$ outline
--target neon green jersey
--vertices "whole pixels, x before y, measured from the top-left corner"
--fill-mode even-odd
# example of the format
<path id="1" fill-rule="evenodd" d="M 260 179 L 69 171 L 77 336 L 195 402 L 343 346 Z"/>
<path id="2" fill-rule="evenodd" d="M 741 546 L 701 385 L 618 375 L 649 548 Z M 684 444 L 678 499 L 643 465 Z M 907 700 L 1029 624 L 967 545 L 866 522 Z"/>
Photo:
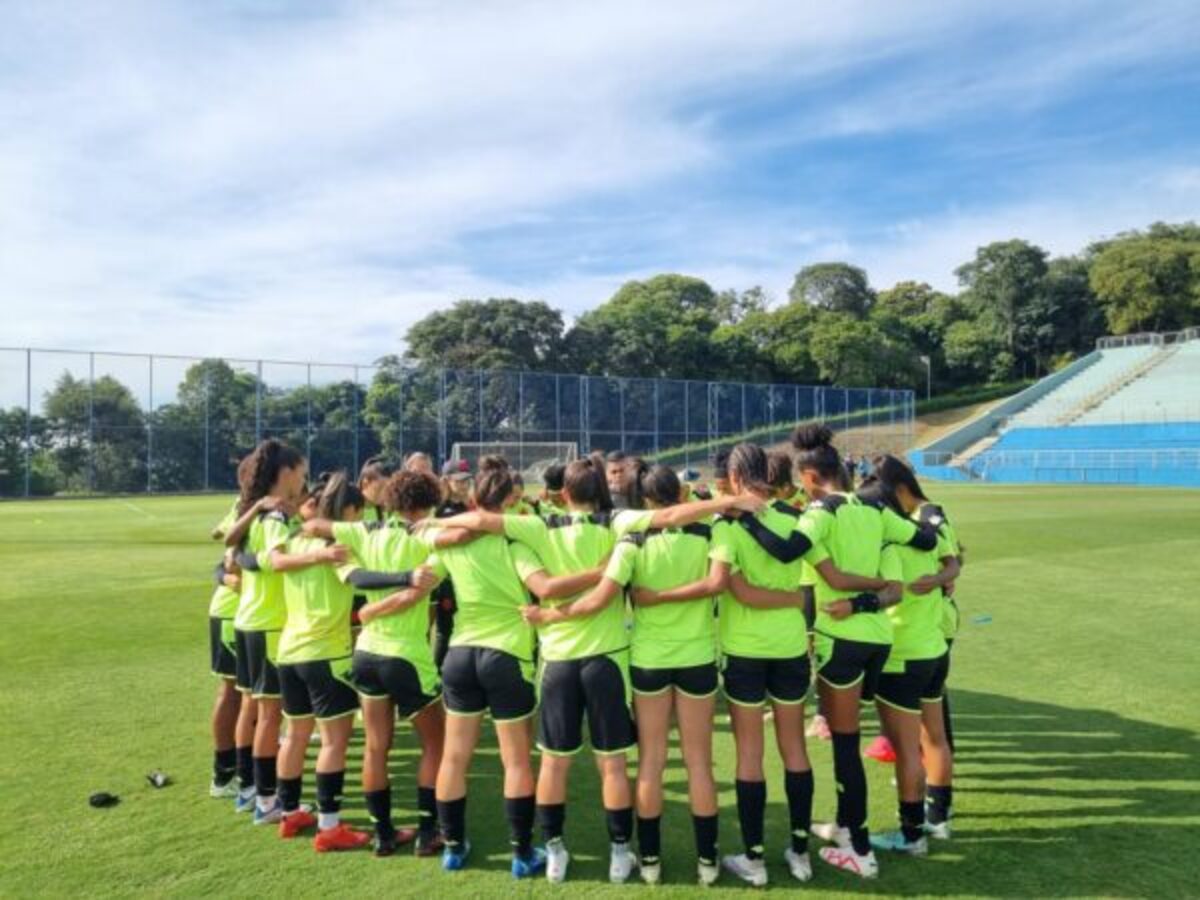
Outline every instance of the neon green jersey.
<path id="1" fill-rule="evenodd" d="M 550 576 L 575 574 L 597 567 L 611 554 L 615 541 L 614 532 L 609 526 L 611 515 L 573 512 L 565 515 L 545 518 L 508 515 L 504 517 L 505 532 L 508 537 L 529 547 Z M 543 658 L 552 661 L 571 660 L 619 651 L 627 647 L 629 642 L 625 624 L 625 603 L 613 602 L 595 615 L 543 626 L 538 630 Z M 547 602 L 551 606 L 571 602 L 576 596 Z"/>
<path id="2" fill-rule="evenodd" d="M 927 522 L 937 528 L 940 539 L 944 538 L 956 557 L 961 557 L 961 550 L 955 529 L 946 517 L 943 509 L 935 503 L 927 502 L 919 506 L 912 516 L 915 520 Z M 954 638 L 958 631 L 960 622 L 959 609 L 953 597 L 943 593 L 941 629 L 944 637 L 948 641 Z"/>
<path id="3" fill-rule="evenodd" d="M 906 589 L 900 603 L 885 610 L 893 626 L 893 641 L 888 662 L 889 670 L 902 671 L 904 661 L 938 658 L 947 650 L 942 628 L 943 608 L 945 604 L 942 591 L 938 588 L 924 595 L 913 594 Z M 883 558 L 899 569 L 900 579 L 906 587 L 921 576 L 938 574 L 941 567 L 940 558 L 953 555 L 952 548 L 943 536 L 939 535 L 937 548 L 932 551 L 921 551 L 909 546 L 890 544 L 884 548 Z"/>
<path id="4" fill-rule="evenodd" d="M 497 534 L 483 534 L 468 544 L 438 549 L 428 560 L 440 577 L 449 577 L 453 583 L 457 609 L 449 646 L 485 647 L 508 653 L 524 661 L 532 661 L 534 656 L 534 630 L 521 618 L 520 608 L 531 601 L 523 581 L 543 567 L 531 549 Z M 432 545 L 431 535 L 422 539 Z"/>
<path id="5" fill-rule="evenodd" d="M 222 583 L 218 583 L 215 588 L 210 600 L 209 613 L 210 617 L 227 619 L 235 617 L 239 603 L 239 593 L 233 590 Z M 238 501 L 235 500 L 231 508 L 215 527 L 214 531 L 222 537 L 227 534 L 237 520 Z"/>
<path id="6" fill-rule="evenodd" d="M 649 529 L 653 520 L 654 511 L 645 509 L 623 509 L 614 511 L 611 518 L 611 526 L 616 539 L 620 539 L 634 532 L 643 532 Z"/>
<path id="7" fill-rule="evenodd" d="M 854 494 L 831 494 L 809 504 L 796 526 L 812 543 L 823 545 L 836 567 L 845 573 L 870 577 L 881 576 L 880 565 L 884 543 L 907 544 L 916 532 L 917 524 L 898 515 L 890 509 L 864 502 Z M 892 624 L 886 612 L 854 614 L 840 621 L 832 619 L 823 609 L 824 605 L 835 600 L 853 596 L 855 592 L 835 590 L 819 577 L 816 584 L 816 630 L 832 637 L 869 643 L 890 644 L 892 640 Z"/>
<path id="8" fill-rule="evenodd" d="M 274 631 L 282 628 L 286 617 L 286 608 L 284 602 L 282 576 L 270 567 L 270 553 L 286 544 L 296 524 L 279 511 L 261 513 L 251 524 L 245 539 L 245 550 L 257 557 L 259 571 L 243 570 L 239 603 L 235 618 L 235 628 L 244 631 Z"/>
<path id="9" fill-rule="evenodd" d="M 807 627 L 802 608 L 758 609 L 742 604 L 729 591 L 718 598 L 720 647 L 723 653 L 753 658 L 781 659 L 803 655 L 807 650 Z M 740 573 L 754 586 L 781 591 L 798 591 L 804 562 L 820 562 L 820 548 L 811 548 L 800 558 L 786 564 L 770 555 L 737 520 L 719 517 L 713 527 L 710 558 L 728 564 L 733 574 Z M 787 537 L 796 527 L 797 517 L 774 503 L 753 515 L 757 521 L 779 537 Z"/>
<path id="10" fill-rule="evenodd" d="M 335 542 L 349 548 L 358 567 L 380 572 L 397 573 L 411 570 L 427 562 L 430 550 L 421 539 L 411 533 L 406 523 L 390 520 L 383 523 L 336 523 L 331 527 Z M 411 662 L 432 665 L 432 652 L 428 639 L 429 617 L 428 603 L 416 603 L 401 611 L 375 618 L 365 624 L 358 640 L 357 648 L 374 654 L 404 658 Z M 390 589 L 361 591 L 371 601 L 381 600 L 396 591 Z"/>
<path id="11" fill-rule="evenodd" d="M 627 535 L 618 542 L 603 575 L 623 587 L 641 587 L 662 591 L 703 579 L 707 573 L 711 529 L 703 524 Z M 714 597 L 703 597 L 691 601 L 635 607 L 631 644 L 631 664 L 640 668 L 678 668 L 712 663 L 716 658 L 716 621 L 713 614 Z"/>
<path id="12" fill-rule="evenodd" d="M 278 663 L 294 663 L 342 658 L 350 655 L 352 651 L 350 617 L 354 591 L 345 581 L 354 567 L 348 564 L 338 567 L 322 564 L 289 571 L 283 574 L 284 598 L 288 615 L 279 639 Z M 288 554 L 302 554 L 328 546 L 324 539 L 295 534 L 283 548 Z"/>

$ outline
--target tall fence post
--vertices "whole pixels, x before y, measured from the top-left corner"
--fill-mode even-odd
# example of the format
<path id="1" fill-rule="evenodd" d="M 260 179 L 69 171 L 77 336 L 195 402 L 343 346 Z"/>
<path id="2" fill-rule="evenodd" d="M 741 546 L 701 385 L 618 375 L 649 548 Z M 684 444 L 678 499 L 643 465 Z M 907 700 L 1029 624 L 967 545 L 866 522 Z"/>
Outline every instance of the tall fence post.
<path id="1" fill-rule="evenodd" d="M 211 376 L 210 367 L 205 366 L 204 391 L 205 414 L 204 433 L 204 489 L 207 493 L 210 489 L 210 455 L 211 451 L 210 422 L 210 398 Z"/>
<path id="2" fill-rule="evenodd" d="M 561 443 L 561 375 L 556 372 L 555 377 L 555 427 L 556 443 Z"/>
<path id="3" fill-rule="evenodd" d="M 261 442 L 262 438 L 262 360 L 257 360 L 256 365 L 255 415 L 255 441 L 256 445 Z"/>
<path id="4" fill-rule="evenodd" d="M 317 468 L 313 465 L 312 454 L 312 437 L 313 433 L 312 410 L 312 363 L 306 363 L 306 423 L 305 432 L 306 458 L 309 462 L 310 469 Z M 357 472 L 357 465 L 354 470 Z"/>
<path id="5" fill-rule="evenodd" d="M 154 416 L 154 355 L 149 355 L 148 360 L 148 413 L 147 422 L 146 475 L 147 493 L 151 493 L 153 489 L 153 440 L 154 428 L 153 424 Z"/>
<path id="6" fill-rule="evenodd" d="M 661 442 L 660 437 L 660 385 L 661 379 L 655 379 L 654 384 L 654 450 L 656 455 L 659 451 Z"/>
<path id="7" fill-rule="evenodd" d="M 95 463 L 94 459 L 95 437 L 94 402 L 95 378 L 95 352 L 90 352 L 89 357 L 88 405 L 88 465 L 87 488 L 89 493 L 95 492 Z"/>
<path id="8" fill-rule="evenodd" d="M 443 367 L 439 372 L 438 428 L 438 457 L 437 464 L 439 468 L 446 460 L 446 423 L 447 419 L 446 400 L 446 371 Z"/>
<path id="9" fill-rule="evenodd" d="M 27 348 L 26 353 L 26 412 L 25 435 L 25 448 L 24 495 L 27 499 L 31 493 L 32 438 L 32 350 Z"/>
<path id="10" fill-rule="evenodd" d="M 352 435 L 353 457 L 353 471 L 355 478 L 360 468 L 360 432 L 359 409 L 359 384 L 360 374 L 358 366 L 353 366 L 352 408 Z M 310 412 L 310 428 L 311 426 L 311 410 Z"/>
<path id="11" fill-rule="evenodd" d="M 625 388 L 626 380 L 623 378 L 618 378 L 619 410 L 620 434 L 620 448 L 623 453 L 626 448 L 626 426 L 625 403 Z"/>
<path id="12" fill-rule="evenodd" d="M 690 445 L 690 380 L 684 380 L 684 435 L 685 457 L 685 467 L 690 468 L 690 456 L 691 452 Z"/>

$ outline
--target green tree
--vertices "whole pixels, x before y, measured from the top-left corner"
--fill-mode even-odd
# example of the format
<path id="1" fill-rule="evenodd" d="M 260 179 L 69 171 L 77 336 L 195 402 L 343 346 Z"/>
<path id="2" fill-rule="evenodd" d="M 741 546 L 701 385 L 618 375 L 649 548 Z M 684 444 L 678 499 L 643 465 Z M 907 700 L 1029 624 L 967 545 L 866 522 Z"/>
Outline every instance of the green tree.
<path id="1" fill-rule="evenodd" d="M 51 455 L 48 424 L 42 416 L 33 416 L 27 424 L 25 408 L 14 407 L 0 411 L 0 497 L 24 496 L 26 487 L 25 471 L 27 443 L 25 430 L 29 425 L 30 480 L 29 485 L 30 494 L 36 496 L 48 495 L 56 492 L 60 476 Z"/>
<path id="2" fill-rule="evenodd" d="M 1193 223 L 1174 225 L 1156 223 L 1145 233 L 1131 232 L 1092 246 L 1089 283 L 1102 305 L 1109 329 L 1114 333 L 1123 334 L 1144 330 L 1161 331 L 1188 327 L 1200 320 L 1200 227 Z"/>
<path id="3" fill-rule="evenodd" d="M 966 319 L 955 322 L 947 328 L 943 348 L 944 356 L 951 383 L 956 388 L 989 381 L 1002 381 L 1008 377 L 1013 367 L 1013 359 L 996 329 L 977 319 Z"/>
<path id="4" fill-rule="evenodd" d="M 1053 370 L 1055 361 L 1089 351 L 1097 338 L 1104 333 L 1104 319 L 1090 286 L 1086 261 L 1075 257 L 1065 257 L 1051 260 L 1039 291 L 1019 312 L 1017 322 L 1018 343 L 1034 359 L 1036 376 Z"/>
<path id="5" fill-rule="evenodd" d="M 147 436 L 145 416 L 130 390 L 115 378 L 105 375 L 93 381 L 90 392 L 88 379 L 77 379 L 65 371 L 44 400 L 44 412 L 57 466 L 64 479 L 63 488 L 72 491 L 128 492 L 145 490 Z"/>
<path id="6" fill-rule="evenodd" d="M 789 302 L 794 303 L 805 303 L 827 311 L 849 314 L 857 318 L 865 318 L 875 303 L 875 294 L 869 285 L 867 275 L 863 269 L 843 262 L 828 262 L 808 265 L 797 273 L 789 293 Z"/>
<path id="7" fill-rule="evenodd" d="M 542 302 L 495 298 L 486 300 L 460 300 L 449 309 L 432 313 L 410 327 L 406 335 L 406 359 L 423 365 L 462 369 L 506 369 L 538 371 L 560 368 L 565 347 L 562 313 Z"/>
<path id="8" fill-rule="evenodd" d="M 990 327 L 999 335 L 1007 352 L 1015 367 L 1022 355 L 1018 340 L 1018 326 L 1022 310 L 1038 296 L 1048 267 L 1046 251 L 1024 240 L 1015 239 L 988 244 L 977 249 L 974 259 L 956 269 L 956 275 L 964 288 L 963 299 L 981 327 Z"/>
<path id="9" fill-rule="evenodd" d="M 755 286 L 745 290 L 727 289 L 720 292 L 716 298 L 714 313 L 719 323 L 723 325 L 736 325 L 750 315 L 764 313 L 770 308 L 769 297 L 761 286 Z"/>
<path id="10" fill-rule="evenodd" d="M 916 362 L 906 348 L 892 339 L 875 322 L 858 319 L 847 313 L 828 312 L 819 316 L 811 330 L 811 352 L 822 379 L 831 384 L 847 387 L 871 387 L 912 386 L 917 381 Z"/>

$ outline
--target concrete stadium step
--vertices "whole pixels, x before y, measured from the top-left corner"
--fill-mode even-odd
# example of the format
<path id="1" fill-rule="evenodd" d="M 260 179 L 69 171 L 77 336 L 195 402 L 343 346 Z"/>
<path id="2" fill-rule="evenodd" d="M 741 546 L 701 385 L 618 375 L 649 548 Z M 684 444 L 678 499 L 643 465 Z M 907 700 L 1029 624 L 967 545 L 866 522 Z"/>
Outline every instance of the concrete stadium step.
<path id="1" fill-rule="evenodd" d="M 1139 361 L 1129 368 L 1119 373 L 1102 387 L 1082 399 L 1079 403 L 1056 418 L 1054 424 L 1059 425 L 1070 425 L 1136 380 L 1143 377 L 1174 355 L 1179 349 L 1179 344 L 1163 345 L 1157 352 Z"/>

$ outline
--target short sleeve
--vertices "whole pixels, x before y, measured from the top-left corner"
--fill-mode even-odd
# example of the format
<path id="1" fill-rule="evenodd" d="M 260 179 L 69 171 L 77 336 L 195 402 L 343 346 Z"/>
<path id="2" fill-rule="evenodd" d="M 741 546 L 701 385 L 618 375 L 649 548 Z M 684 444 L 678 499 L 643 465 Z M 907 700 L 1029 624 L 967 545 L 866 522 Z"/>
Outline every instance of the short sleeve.
<path id="1" fill-rule="evenodd" d="M 649 529 L 653 520 L 653 510 L 645 510 L 623 509 L 617 512 L 612 521 L 612 528 L 617 538 L 621 538 L 631 533 L 645 531 Z"/>
<path id="2" fill-rule="evenodd" d="M 899 546 L 894 545 L 888 545 L 882 551 L 878 576 L 888 581 L 900 582 L 904 580 Z"/>
<path id="3" fill-rule="evenodd" d="M 815 573 L 815 567 L 831 557 L 827 547 L 824 543 L 814 543 L 808 552 L 804 554 L 803 559 L 806 565 L 806 570 L 811 571 Z"/>
<path id="4" fill-rule="evenodd" d="M 544 566 L 532 549 L 522 543 L 512 543 L 509 548 L 514 568 L 523 585 L 532 575 L 544 570 Z"/>
<path id="5" fill-rule="evenodd" d="M 834 520 L 832 515 L 826 510 L 809 508 L 797 520 L 796 529 L 803 533 L 813 545 L 824 543 L 827 539 Z M 805 560 L 812 562 L 807 556 Z"/>
<path id="6" fill-rule="evenodd" d="M 903 518 L 889 508 L 884 508 L 882 512 L 883 536 L 884 541 L 901 545 L 906 545 L 910 542 L 917 531 L 917 525 L 911 520 Z"/>
<path id="7" fill-rule="evenodd" d="M 268 553 L 286 544 L 291 534 L 291 529 L 288 522 L 279 515 L 267 515 L 262 521 L 264 540 L 263 550 Z"/>
<path id="8" fill-rule="evenodd" d="M 731 523 L 725 520 L 720 520 L 713 524 L 710 546 L 708 555 L 710 560 L 727 564 L 733 567 L 736 563 L 737 555 L 735 537 Z"/>
<path id="9" fill-rule="evenodd" d="M 609 560 L 604 572 L 604 577 L 622 586 L 626 586 L 632 581 L 638 553 L 638 546 L 631 541 L 620 541 L 616 546 Z"/>
<path id="10" fill-rule="evenodd" d="M 944 520 L 939 528 L 939 545 L 942 538 L 948 543 L 951 549 L 951 555 L 960 556 L 961 552 L 956 532 L 950 522 Z M 947 555 L 942 553 L 939 546 L 939 555 Z"/>
<path id="11" fill-rule="evenodd" d="M 332 526 L 332 533 L 334 541 L 349 548 L 355 556 L 361 559 L 365 558 L 364 548 L 368 532 L 364 524 L 349 522 L 334 522 Z"/>
<path id="12" fill-rule="evenodd" d="M 547 524 L 541 518 L 534 516 L 527 516 L 505 515 L 504 520 L 505 535 L 512 540 L 518 541 L 527 546 L 544 559 L 548 555 L 549 547 Z"/>
<path id="13" fill-rule="evenodd" d="M 935 552 L 938 559 L 957 556 L 957 548 L 952 540 L 943 532 L 939 529 L 937 545 Z"/>
<path id="14" fill-rule="evenodd" d="M 348 562 L 333 569 L 338 580 L 344 584 L 348 582 L 350 575 L 355 571 L 360 568 L 356 563 Z"/>

